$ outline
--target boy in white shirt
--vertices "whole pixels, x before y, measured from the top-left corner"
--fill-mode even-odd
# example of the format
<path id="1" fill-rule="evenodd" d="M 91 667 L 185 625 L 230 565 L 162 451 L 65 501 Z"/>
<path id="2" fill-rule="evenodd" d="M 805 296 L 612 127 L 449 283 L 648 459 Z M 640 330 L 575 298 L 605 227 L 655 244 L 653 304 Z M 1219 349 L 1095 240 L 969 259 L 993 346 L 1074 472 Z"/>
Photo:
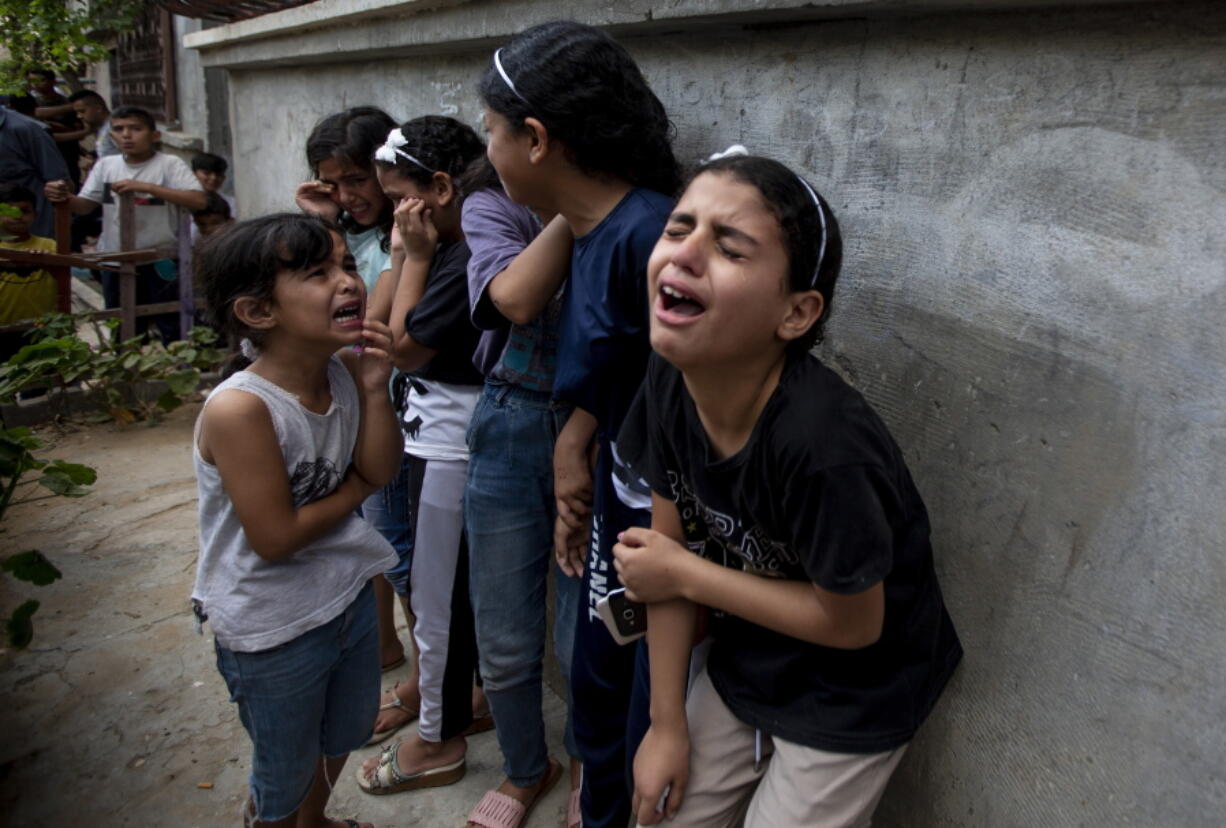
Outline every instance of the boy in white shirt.
<path id="1" fill-rule="evenodd" d="M 123 155 L 99 158 L 78 195 L 72 195 L 68 181 L 49 182 L 46 186 L 46 197 L 53 202 L 67 201 L 75 214 L 87 214 L 99 204 L 103 206 L 102 234 L 97 247 L 98 252 L 120 251 L 119 226 L 119 205 L 114 195 L 130 192 L 135 196 L 135 244 L 136 248 L 177 246 L 181 208 L 193 211 L 205 208 L 206 195 L 186 163 L 177 157 L 158 152 L 160 133 L 153 118 L 147 111 L 137 107 L 121 106 L 111 113 L 111 135 Z M 137 304 L 171 301 L 178 298 L 176 263 L 172 258 L 137 267 Z M 145 331 L 152 319 L 165 342 L 179 337 L 177 314 L 138 318 L 138 331 Z M 104 273 L 103 283 L 106 306 L 111 308 L 119 306 L 119 287 L 117 274 Z"/>

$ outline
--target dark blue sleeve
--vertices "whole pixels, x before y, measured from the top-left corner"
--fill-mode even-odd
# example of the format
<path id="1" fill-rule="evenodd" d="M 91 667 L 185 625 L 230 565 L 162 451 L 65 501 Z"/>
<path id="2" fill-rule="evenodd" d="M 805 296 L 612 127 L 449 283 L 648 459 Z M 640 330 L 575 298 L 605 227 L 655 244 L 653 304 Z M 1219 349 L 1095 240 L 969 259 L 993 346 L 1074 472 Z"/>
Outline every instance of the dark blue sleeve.
<path id="1" fill-rule="evenodd" d="M 616 223 L 605 228 L 607 239 L 590 239 L 583 252 L 584 262 L 573 269 L 567 302 L 567 316 L 563 325 L 558 376 L 554 393 L 596 415 L 603 436 L 614 439 L 642 379 L 650 350 L 647 313 L 646 274 L 648 261 L 667 214 L 637 192 L 623 207 Z"/>
<path id="2" fill-rule="evenodd" d="M 26 146 L 33 165 L 45 182 L 70 178 L 67 165 L 55 142 L 47 131 L 39 127 L 23 129 L 22 139 Z"/>

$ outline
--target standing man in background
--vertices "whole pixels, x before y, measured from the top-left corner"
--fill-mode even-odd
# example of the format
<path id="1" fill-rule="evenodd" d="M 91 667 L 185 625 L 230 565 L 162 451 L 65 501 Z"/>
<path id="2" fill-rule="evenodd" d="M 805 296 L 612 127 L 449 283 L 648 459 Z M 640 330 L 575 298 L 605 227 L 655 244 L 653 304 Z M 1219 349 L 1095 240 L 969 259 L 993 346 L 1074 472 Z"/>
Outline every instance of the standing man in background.
<path id="1" fill-rule="evenodd" d="M 49 182 L 69 179 L 69 169 L 63 157 L 42 123 L 10 109 L 0 107 L 0 180 L 22 186 L 34 193 L 36 212 L 30 231 L 35 236 L 54 237 L 54 209 L 44 196 L 44 187 Z"/>

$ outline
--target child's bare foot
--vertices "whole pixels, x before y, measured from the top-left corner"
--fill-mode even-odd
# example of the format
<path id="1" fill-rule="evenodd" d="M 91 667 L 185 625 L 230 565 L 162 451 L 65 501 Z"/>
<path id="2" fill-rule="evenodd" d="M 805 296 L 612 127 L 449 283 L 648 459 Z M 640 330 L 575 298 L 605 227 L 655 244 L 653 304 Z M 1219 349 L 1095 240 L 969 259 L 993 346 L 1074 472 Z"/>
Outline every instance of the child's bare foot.
<path id="1" fill-rule="evenodd" d="M 464 758 L 466 751 L 465 739 L 461 736 L 440 742 L 429 742 L 415 735 L 397 744 L 396 761 L 400 772 L 406 775 L 416 774 L 454 763 Z M 362 775 L 369 780 L 379 764 L 380 757 L 371 757 L 362 764 Z"/>
<path id="2" fill-rule="evenodd" d="M 569 764 L 569 773 L 570 791 L 564 824 L 569 828 L 579 828 L 582 824 L 580 801 L 580 797 L 582 777 L 582 762 L 571 756 Z"/>
<path id="3" fill-rule="evenodd" d="M 494 729 L 494 721 L 484 691 L 479 687 L 474 686 L 472 694 L 472 722 L 464 735 L 473 735 Z"/>
<path id="4" fill-rule="evenodd" d="M 472 692 L 472 714 L 474 719 L 483 718 L 491 714 L 487 698 L 482 688 L 474 685 Z"/>
<path id="5" fill-rule="evenodd" d="M 385 749 L 381 754 L 366 761 L 359 770 L 357 782 L 360 788 L 370 794 L 383 795 L 429 787 L 448 785 L 460 780 L 466 773 L 465 755 L 466 747 L 463 735 L 440 742 L 429 742 L 417 735 Z"/>
<path id="6" fill-rule="evenodd" d="M 374 734 L 369 743 L 373 744 L 384 740 L 418 717 L 420 708 L 420 694 L 418 677 L 416 671 L 409 679 L 395 684 L 392 689 L 381 696 L 379 712 L 374 723 Z"/>
<path id="7" fill-rule="evenodd" d="M 381 654 L 381 671 L 386 672 L 396 669 L 406 663 L 406 655 L 403 647 L 394 650 L 384 651 Z"/>

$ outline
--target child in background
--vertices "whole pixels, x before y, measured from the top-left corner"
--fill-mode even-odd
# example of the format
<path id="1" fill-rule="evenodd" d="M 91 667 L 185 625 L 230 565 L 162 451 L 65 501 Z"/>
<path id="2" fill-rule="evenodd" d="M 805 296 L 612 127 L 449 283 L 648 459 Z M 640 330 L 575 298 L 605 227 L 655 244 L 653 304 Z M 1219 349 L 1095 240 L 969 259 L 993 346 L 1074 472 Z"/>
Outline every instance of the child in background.
<path id="1" fill-rule="evenodd" d="M 367 741 L 378 700 L 378 642 L 371 580 L 396 560 L 390 545 L 354 512 L 364 499 L 389 481 L 397 469 L 399 432 L 388 394 L 390 333 L 384 323 L 363 319 L 365 291 L 339 233 L 317 218 L 280 213 L 242 223 L 205 248 L 197 266 L 217 329 L 242 340 L 247 369 L 234 372 L 210 394 L 197 424 L 194 459 L 199 491 L 200 553 L 192 603 L 198 618 L 213 627 L 219 669 L 254 745 L 249 797 L 243 821 L 264 825 L 323 825 L 328 797 L 349 753 Z"/>
<path id="2" fill-rule="evenodd" d="M 210 191 L 206 196 L 206 204 L 204 208 L 193 213 L 193 234 L 197 244 L 204 239 L 233 222 L 229 203 L 220 195 Z"/>
<path id="3" fill-rule="evenodd" d="M 473 129 L 451 118 L 425 115 L 392 130 L 374 158 L 382 192 L 395 201 L 397 233 L 402 247 L 392 258 L 401 267 L 396 277 L 391 323 L 396 367 L 410 375 L 404 416 L 404 450 L 413 484 L 409 499 L 416 554 L 411 571 L 410 601 L 416 622 L 412 630 L 420 654 L 419 717 L 417 735 L 385 748 L 380 757 L 366 761 L 358 775 L 358 785 L 370 794 L 384 794 L 454 783 L 465 775 L 466 734 L 488 729 L 494 725 L 488 714 L 475 720 L 472 682 L 476 667 L 476 645 L 468 586 L 468 552 L 463 530 L 462 505 L 468 458 L 465 435 L 483 380 L 471 362 L 479 334 L 468 319 L 466 266 L 470 257 L 461 226 L 461 176 L 485 151 Z"/>
<path id="4" fill-rule="evenodd" d="M 961 647 L 943 603 L 934 570 L 927 513 L 897 445 L 862 396 L 809 352 L 828 317 L 843 247 L 830 206 L 801 178 L 769 158 L 726 156 L 702 168 L 683 193 L 650 260 L 648 292 L 653 356 L 641 391 L 619 435 L 623 455 L 653 489 L 652 529 L 627 529 L 613 553 L 629 597 L 648 602 L 652 722 L 635 759 L 635 808 L 640 825 L 729 826 L 747 808 L 745 826 L 866 826 L 891 774 L 961 657 Z M 699 606 L 711 609 L 712 649 L 686 700 L 688 666 Z"/>
<path id="5" fill-rule="evenodd" d="M 66 181 L 50 182 L 45 188 L 48 199 L 55 202 L 68 201 L 74 214 L 85 215 L 101 204 L 103 209 L 103 229 L 97 248 L 98 252 L 120 251 L 118 194 L 133 193 L 135 197 L 135 248 L 176 248 L 178 241 L 180 208 L 194 211 L 205 207 L 206 195 L 182 159 L 158 151 L 157 144 L 161 137 L 153 117 L 145 110 L 130 105 L 116 108 L 111 116 L 112 136 L 123 154 L 99 159 L 78 195 L 72 195 Z M 176 261 L 168 259 L 137 267 L 136 301 L 139 305 L 178 300 Z M 165 343 L 179 338 L 179 314 L 138 317 L 138 331 L 148 330 L 152 319 Z M 106 271 L 103 275 L 104 300 L 107 308 L 119 307 L 119 276 Z"/>
<path id="6" fill-rule="evenodd" d="M 671 147 L 671 126 L 662 105 L 627 52 L 604 32 L 580 24 L 559 21 L 529 28 L 495 53 L 480 82 L 491 159 L 510 197 L 542 214 L 561 214 L 574 235 L 571 271 L 561 316 L 554 396 L 575 407 L 555 447 L 555 487 L 560 526 L 558 547 L 563 571 L 584 577 L 571 671 L 575 737 L 583 763 L 581 806 L 584 827 L 624 826 L 630 815 L 630 760 L 648 721 L 645 699 L 632 700 L 638 646 L 619 647 L 601 621 L 595 607 L 613 580 L 612 549 L 618 530 L 649 522 L 650 491 L 621 463 L 615 443 L 618 429 L 640 383 L 649 352 L 645 298 L 647 259 L 670 211 L 680 175 Z M 511 780 L 486 798 L 504 807 L 509 797 L 530 808 L 549 776 L 542 765 L 531 780 Z M 593 442 L 597 448 L 594 474 L 588 462 Z M 481 817 L 485 799 L 469 820 Z"/>
<path id="7" fill-rule="evenodd" d="M 545 650 L 547 589 L 556 516 L 552 462 L 555 438 L 569 415 L 569 408 L 552 400 L 563 283 L 569 269 L 572 235 L 564 217 L 553 218 L 544 228 L 533 211 L 510 200 L 486 158 L 464 182 L 469 193 L 462 207 L 462 225 L 471 253 L 468 270 L 471 317 L 487 339 L 499 342 L 477 361 L 487 379 L 467 434 L 470 455 L 464 507 L 481 674 L 504 758 L 507 780 L 530 788 L 548 752 L 542 713 L 542 664 Z M 554 646 L 564 679 L 568 682 L 581 580 L 555 566 Z M 568 706 L 564 743 L 571 760 L 571 778 L 577 787 L 580 765 Z"/>
<path id="8" fill-rule="evenodd" d="M 305 143 L 305 155 L 314 179 L 298 186 L 295 196 L 297 205 L 306 212 L 337 222 L 344 228 L 346 241 L 367 287 L 367 317 L 387 323 L 391 308 L 391 287 L 387 280 L 391 265 L 391 235 L 394 204 L 384 196 L 374 172 L 372 157 L 396 123 L 388 115 L 375 107 L 355 107 L 327 116 L 314 126 Z M 398 562 L 375 585 L 380 631 L 381 665 L 386 672 L 405 664 L 405 651 L 396 631 L 394 615 L 397 595 L 410 630 L 414 624 L 407 601 L 413 544 L 409 525 L 408 468 L 404 465 L 386 489 L 371 496 L 362 508 L 363 514 L 397 550 Z M 382 704 L 391 706 L 389 714 L 402 714 L 401 726 L 416 717 L 416 699 L 409 709 L 397 709 L 394 689 Z M 381 741 L 396 733 L 397 727 L 377 727 L 371 742 Z M 416 657 L 409 678 L 400 684 L 415 688 L 418 682 Z"/>
<path id="9" fill-rule="evenodd" d="M 57 305 L 57 285 L 52 275 L 42 267 L 0 261 L 0 325 L 6 325 L 23 320 L 34 318 L 55 310 Z M 21 185 L 0 182 L 0 204 L 19 211 L 19 216 L 0 216 L 0 247 L 13 250 L 55 253 L 57 248 L 55 240 L 32 235 L 30 229 L 36 214 L 35 194 Z M 0 364 L 19 351 L 24 343 L 21 332 L 0 332 Z"/>
<path id="10" fill-rule="evenodd" d="M 221 188 L 225 182 L 228 164 L 223 157 L 210 153 L 203 152 L 195 154 L 191 161 L 191 167 L 193 174 L 205 192 L 215 196 L 225 201 L 229 209 L 228 216 L 235 217 L 236 209 L 234 197 L 221 192 Z M 194 244 L 199 238 L 199 229 L 197 225 L 193 225 L 192 232 L 192 239 Z"/>

